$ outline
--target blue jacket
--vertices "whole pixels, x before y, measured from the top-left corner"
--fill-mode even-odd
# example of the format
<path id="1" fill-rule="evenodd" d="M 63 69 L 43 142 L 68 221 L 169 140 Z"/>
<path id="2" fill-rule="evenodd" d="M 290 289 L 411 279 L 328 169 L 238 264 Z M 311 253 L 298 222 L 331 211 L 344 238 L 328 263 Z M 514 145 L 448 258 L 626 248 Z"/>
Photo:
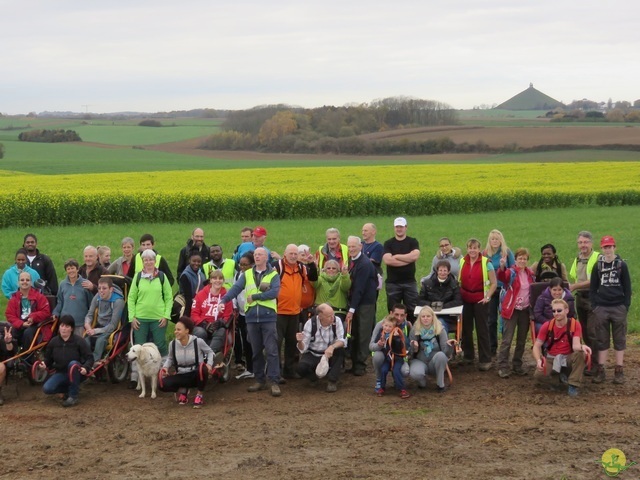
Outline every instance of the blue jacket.
<path id="1" fill-rule="evenodd" d="M 2 278 L 2 291 L 6 298 L 10 299 L 12 294 L 19 290 L 18 280 L 20 272 L 15 264 L 5 272 Z M 25 264 L 24 272 L 30 273 L 32 281 L 32 287 L 40 277 L 37 271 Z"/>

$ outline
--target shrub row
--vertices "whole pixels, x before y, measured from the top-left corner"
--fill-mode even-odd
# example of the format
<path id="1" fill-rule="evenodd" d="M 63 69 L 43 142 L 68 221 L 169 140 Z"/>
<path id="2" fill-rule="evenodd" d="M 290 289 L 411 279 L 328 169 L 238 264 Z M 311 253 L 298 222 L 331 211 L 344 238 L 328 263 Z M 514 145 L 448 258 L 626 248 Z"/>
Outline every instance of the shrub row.
<path id="1" fill-rule="evenodd" d="M 343 217 L 377 215 L 392 215 L 403 212 L 409 215 L 430 215 L 440 213 L 469 213 L 502 210 L 548 208 L 595 205 L 602 206 L 640 205 L 640 191 L 634 190 L 589 193 L 547 192 L 522 191 L 508 192 L 503 191 L 455 193 L 425 191 L 411 194 L 359 193 L 285 194 L 279 195 L 261 194 L 212 195 L 202 194 L 131 194 L 119 195 L 97 194 L 93 195 L 60 193 L 55 195 L 41 193 L 0 195 L 0 227 L 115 223 L 132 222 L 167 222 L 212 221 L 246 219 L 251 220 Z"/>

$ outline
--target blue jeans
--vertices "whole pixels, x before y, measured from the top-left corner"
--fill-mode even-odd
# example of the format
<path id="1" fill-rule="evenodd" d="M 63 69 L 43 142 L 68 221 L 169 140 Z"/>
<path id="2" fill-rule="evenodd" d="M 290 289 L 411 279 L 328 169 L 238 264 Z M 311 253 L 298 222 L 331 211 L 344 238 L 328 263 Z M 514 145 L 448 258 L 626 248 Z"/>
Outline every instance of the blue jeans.
<path id="1" fill-rule="evenodd" d="M 43 392 L 48 395 L 60 393 L 66 394 L 70 397 L 77 398 L 79 393 L 79 384 L 88 378 L 80 374 L 79 369 L 74 369 L 72 381 L 69 378 L 69 372 L 72 366 L 75 365 L 81 366 L 80 362 L 76 361 L 71 361 L 67 367 L 65 372 L 57 372 L 47 379 L 43 387 Z"/>
<path id="2" fill-rule="evenodd" d="M 266 376 L 273 383 L 279 383 L 280 379 L 280 367 L 278 347 L 277 325 L 275 321 L 266 323 L 247 323 L 247 331 L 253 354 L 253 372 L 258 383 L 265 383 L 265 362 L 267 371 Z"/>
<path id="3" fill-rule="evenodd" d="M 395 386 L 396 390 L 404 390 L 405 388 L 404 379 L 401 371 L 404 360 L 403 358 L 397 357 L 394 362 L 392 372 Z M 391 360 L 387 357 L 384 362 L 380 367 L 380 384 L 383 389 L 386 387 L 386 379 L 388 374 L 391 369 Z"/>

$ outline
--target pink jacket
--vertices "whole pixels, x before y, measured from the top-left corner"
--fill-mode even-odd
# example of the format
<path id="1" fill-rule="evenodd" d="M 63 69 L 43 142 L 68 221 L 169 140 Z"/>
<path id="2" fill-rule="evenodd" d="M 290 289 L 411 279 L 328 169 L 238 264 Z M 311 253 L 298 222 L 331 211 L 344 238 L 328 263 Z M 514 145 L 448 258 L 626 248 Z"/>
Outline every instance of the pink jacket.
<path id="1" fill-rule="evenodd" d="M 501 268 L 497 270 L 497 278 L 502 282 L 504 286 L 500 295 L 500 314 L 503 318 L 508 320 L 512 317 L 515 306 L 517 296 L 521 288 L 521 284 L 518 273 L 517 267 L 515 265 L 507 269 L 503 269 Z M 531 284 L 535 283 L 535 273 L 529 268 L 525 266 L 525 271 L 529 278 L 530 285 Z M 533 304 L 529 306 L 533 309 Z"/>

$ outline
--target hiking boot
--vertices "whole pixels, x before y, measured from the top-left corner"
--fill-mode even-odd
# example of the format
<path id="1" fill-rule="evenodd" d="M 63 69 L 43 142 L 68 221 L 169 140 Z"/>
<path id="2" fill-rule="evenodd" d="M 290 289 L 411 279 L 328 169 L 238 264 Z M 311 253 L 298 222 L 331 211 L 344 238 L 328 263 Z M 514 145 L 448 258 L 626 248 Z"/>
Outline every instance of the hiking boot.
<path id="1" fill-rule="evenodd" d="M 479 363 L 478 366 L 478 370 L 481 371 L 486 371 L 490 370 L 492 366 L 491 362 L 487 362 L 485 363 Z"/>
<path id="2" fill-rule="evenodd" d="M 500 378 L 505 378 L 505 379 L 510 377 L 510 372 L 507 370 L 501 369 L 497 371 Z"/>
<path id="3" fill-rule="evenodd" d="M 561 384 L 566 385 L 568 385 L 568 377 L 566 374 L 566 373 L 561 372 L 559 376 L 559 380 Z"/>
<path id="4" fill-rule="evenodd" d="M 194 409 L 198 409 L 202 407 L 204 404 L 203 395 L 201 394 L 197 394 L 194 399 L 193 403 L 193 407 Z"/>
<path id="5" fill-rule="evenodd" d="M 626 380 L 625 379 L 623 371 L 623 366 L 619 365 L 615 365 L 615 370 L 613 382 L 615 384 L 624 384 Z"/>
<path id="6" fill-rule="evenodd" d="M 78 399 L 74 397 L 68 397 L 62 404 L 63 407 L 70 407 L 74 406 L 78 403 Z"/>
<path id="7" fill-rule="evenodd" d="M 248 392 L 255 392 L 267 389 L 267 385 L 265 383 L 255 382 L 254 384 L 250 385 L 247 389 Z"/>
<path id="8" fill-rule="evenodd" d="M 271 386 L 271 396 L 276 397 L 280 397 L 281 395 L 281 391 L 279 385 L 276 383 L 272 383 Z"/>
<path id="9" fill-rule="evenodd" d="M 406 390 L 401 390 L 400 393 L 400 398 L 405 399 L 407 399 L 411 397 L 410 393 Z"/>
<path id="10" fill-rule="evenodd" d="M 514 367 L 512 370 L 512 372 L 519 376 L 525 376 L 528 374 L 527 370 L 522 367 Z"/>
<path id="11" fill-rule="evenodd" d="M 329 393 L 333 393 L 337 391 L 337 386 L 336 382 L 328 382 L 326 389 L 327 392 Z"/>
<path id="12" fill-rule="evenodd" d="M 385 389 L 381 387 L 375 389 L 375 393 L 378 397 L 382 397 L 384 395 L 385 391 Z"/>
<path id="13" fill-rule="evenodd" d="M 594 376 L 593 375 L 592 383 L 599 384 L 604 382 L 606 378 L 606 374 L 605 370 L 604 365 L 597 365 L 596 372 Z"/>
<path id="14" fill-rule="evenodd" d="M 579 393 L 579 388 L 572 385 L 569 385 L 568 390 L 568 395 L 571 397 L 577 397 Z"/>

